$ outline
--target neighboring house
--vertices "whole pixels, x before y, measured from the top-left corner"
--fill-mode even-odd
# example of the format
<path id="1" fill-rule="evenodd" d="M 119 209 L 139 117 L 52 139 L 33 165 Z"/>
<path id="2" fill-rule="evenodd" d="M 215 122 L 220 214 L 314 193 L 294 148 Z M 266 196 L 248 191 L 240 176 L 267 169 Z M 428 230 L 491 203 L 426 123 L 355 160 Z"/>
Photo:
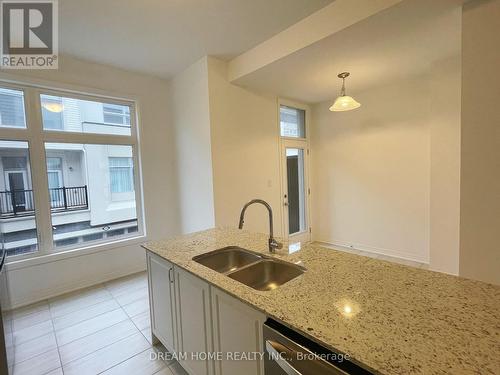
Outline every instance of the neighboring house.
<path id="1" fill-rule="evenodd" d="M 138 231 L 134 184 L 132 146 L 87 144 L 45 143 L 48 191 L 52 214 L 53 239 L 56 247 L 75 244 Z M 31 168 L 27 142 L 7 141 L 0 140 L 0 223 L 1 241 L 9 255 L 20 254 L 36 250 L 37 241 Z M 130 112 L 129 107 L 74 99 L 42 95 L 42 113 L 44 129 L 112 134 L 130 134 Z M 23 100 L 18 91 L 0 89 L 0 126 L 16 127 L 20 123 L 24 128 L 24 115 Z"/>

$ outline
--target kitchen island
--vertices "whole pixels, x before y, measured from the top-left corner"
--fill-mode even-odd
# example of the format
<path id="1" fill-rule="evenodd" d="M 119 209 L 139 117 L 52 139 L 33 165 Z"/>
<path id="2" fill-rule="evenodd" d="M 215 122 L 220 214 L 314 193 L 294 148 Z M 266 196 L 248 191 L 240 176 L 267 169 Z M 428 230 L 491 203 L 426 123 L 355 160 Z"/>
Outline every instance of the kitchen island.
<path id="1" fill-rule="evenodd" d="M 314 245 L 287 244 L 274 254 L 269 254 L 267 235 L 229 228 L 217 228 L 160 241 L 150 242 L 144 245 L 148 251 L 241 301 L 259 312 L 280 322 L 308 338 L 336 352 L 348 354 L 352 360 L 375 373 L 388 374 L 500 374 L 500 287 L 485 283 L 355 255 Z M 255 290 L 196 262 L 191 258 L 229 246 L 236 246 L 303 266 L 307 272 L 269 292 Z"/>

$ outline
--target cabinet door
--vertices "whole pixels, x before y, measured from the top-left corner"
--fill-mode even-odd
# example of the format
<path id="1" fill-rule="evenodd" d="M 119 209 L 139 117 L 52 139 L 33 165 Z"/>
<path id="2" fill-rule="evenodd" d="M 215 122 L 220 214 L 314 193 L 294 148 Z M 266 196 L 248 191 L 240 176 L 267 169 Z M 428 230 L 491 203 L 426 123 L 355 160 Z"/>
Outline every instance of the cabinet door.
<path id="1" fill-rule="evenodd" d="M 209 285 L 204 281 L 182 269 L 175 267 L 175 286 L 176 294 L 178 342 L 178 352 L 185 354 L 184 358 L 179 357 L 179 361 L 184 369 L 191 375 L 206 375 L 213 374 L 213 361 L 207 357 L 212 351 L 212 334 Z"/>
<path id="2" fill-rule="evenodd" d="M 263 353 L 262 332 L 263 325 L 265 321 L 265 315 L 214 287 L 211 287 L 213 318 L 214 352 L 223 352 L 222 356 L 223 360 L 215 362 L 215 373 L 218 375 L 261 375 L 264 373 L 263 368 L 263 362 L 260 357 L 256 356 L 255 358 L 247 357 L 248 360 L 233 360 L 236 358 L 226 355 L 226 353 Z"/>
<path id="3" fill-rule="evenodd" d="M 174 271 L 171 263 L 153 254 L 148 252 L 147 255 L 148 276 L 151 322 L 152 335 L 156 336 L 169 351 L 175 351 L 176 347 L 175 328 L 175 303 L 173 283 Z"/>

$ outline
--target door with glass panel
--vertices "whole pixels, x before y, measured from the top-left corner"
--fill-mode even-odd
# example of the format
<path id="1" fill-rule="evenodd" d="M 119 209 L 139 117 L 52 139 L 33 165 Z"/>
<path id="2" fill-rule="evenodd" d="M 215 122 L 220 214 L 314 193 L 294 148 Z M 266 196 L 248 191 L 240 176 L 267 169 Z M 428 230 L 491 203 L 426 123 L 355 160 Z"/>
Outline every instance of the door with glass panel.
<path id="1" fill-rule="evenodd" d="M 280 105 L 280 118 L 282 173 L 283 214 L 284 220 L 285 237 L 294 242 L 310 242 L 309 204 L 308 167 L 308 144 L 306 136 L 306 110 L 289 106 Z"/>
<path id="2" fill-rule="evenodd" d="M 6 170 L 5 173 L 5 180 L 6 186 L 10 194 L 10 200 L 9 205 L 13 212 L 20 212 L 28 210 L 31 208 L 29 204 L 31 200 L 27 196 L 28 191 L 26 190 L 27 184 L 27 176 L 25 170 Z"/>
<path id="3" fill-rule="evenodd" d="M 307 145 L 302 142 L 287 141 L 283 142 L 282 150 L 283 164 L 283 186 L 284 188 L 283 201 L 285 221 L 285 231 L 290 241 L 295 241 L 306 242 L 310 241 L 310 236 L 308 212 L 309 207 L 308 196 L 309 191 L 307 173 Z"/>

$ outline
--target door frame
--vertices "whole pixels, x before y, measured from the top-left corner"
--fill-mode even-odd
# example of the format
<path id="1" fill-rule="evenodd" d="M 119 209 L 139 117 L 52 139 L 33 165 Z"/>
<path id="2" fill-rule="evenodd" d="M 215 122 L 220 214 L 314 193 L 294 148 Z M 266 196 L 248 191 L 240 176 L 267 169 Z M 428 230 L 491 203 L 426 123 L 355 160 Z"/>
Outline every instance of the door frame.
<path id="1" fill-rule="evenodd" d="M 279 156 L 280 182 L 280 194 L 282 227 L 283 239 L 292 242 L 299 242 L 306 243 L 311 242 L 312 238 L 311 208 L 310 167 L 310 158 L 311 112 L 310 107 L 306 104 L 283 98 L 278 98 L 277 112 L 278 120 Z M 300 148 L 304 149 L 304 177 L 306 230 L 304 231 L 289 235 L 288 230 L 288 210 L 285 199 L 285 194 L 288 194 L 286 160 L 286 148 Z M 280 128 L 280 108 L 282 105 L 303 110 L 305 111 L 305 138 L 281 137 Z"/>
<path id="2" fill-rule="evenodd" d="M 15 169 L 5 169 L 4 171 L 5 185 L 6 191 L 10 191 L 12 192 L 9 175 L 12 173 L 20 173 L 22 176 L 24 188 L 24 210 L 28 210 L 32 209 L 32 203 L 28 192 L 26 192 L 28 186 L 28 178 L 27 169 L 17 168 Z M 14 202 L 11 200 L 10 205 L 12 210 L 14 210 Z"/>
<path id="3" fill-rule="evenodd" d="M 5 180 L 6 190 L 8 191 L 12 191 L 11 188 L 10 183 L 9 174 L 14 173 L 21 173 L 23 177 L 24 190 L 29 190 L 25 188 L 28 186 L 27 173 L 28 172 L 24 169 L 6 169 L 5 171 L 4 169 Z"/>

